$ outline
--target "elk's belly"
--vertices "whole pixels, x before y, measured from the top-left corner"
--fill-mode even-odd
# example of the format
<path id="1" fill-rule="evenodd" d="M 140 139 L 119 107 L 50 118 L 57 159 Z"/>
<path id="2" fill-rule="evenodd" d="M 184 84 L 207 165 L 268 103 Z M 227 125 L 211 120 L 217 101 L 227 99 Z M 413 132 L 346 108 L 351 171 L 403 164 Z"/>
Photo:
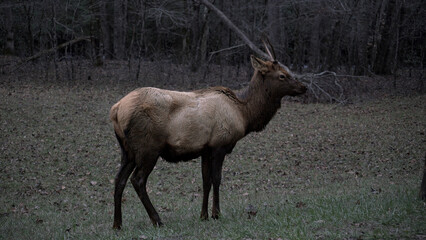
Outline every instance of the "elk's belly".
<path id="1" fill-rule="evenodd" d="M 167 144 L 162 151 L 161 150 L 160 156 L 167 161 L 176 163 L 182 161 L 187 161 L 200 157 L 206 149 L 205 148 L 195 149 L 184 151 L 177 149 L 172 146 Z"/>

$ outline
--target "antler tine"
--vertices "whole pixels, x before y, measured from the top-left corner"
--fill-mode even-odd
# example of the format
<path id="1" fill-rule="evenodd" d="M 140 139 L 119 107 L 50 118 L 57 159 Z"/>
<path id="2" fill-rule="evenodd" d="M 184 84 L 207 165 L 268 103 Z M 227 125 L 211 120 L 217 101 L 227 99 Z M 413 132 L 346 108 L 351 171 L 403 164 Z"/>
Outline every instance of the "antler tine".
<path id="1" fill-rule="evenodd" d="M 274 60 L 276 60 L 276 55 L 274 49 L 274 48 L 270 42 L 268 38 L 266 39 L 268 44 L 270 48 L 270 50 L 272 54 Z"/>
<path id="2" fill-rule="evenodd" d="M 262 39 L 263 45 L 264 43 L 265 50 L 266 50 L 268 55 L 269 55 L 271 61 L 274 61 L 275 60 L 272 54 L 267 46 L 267 45 L 264 39 Z"/>
<path id="3" fill-rule="evenodd" d="M 266 50 L 271 59 L 269 60 L 274 61 L 275 60 L 267 46 L 266 43 L 262 40 Z"/>
<path id="4" fill-rule="evenodd" d="M 262 39 L 262 41 L 265 47 L 265 49 L 270 57 L 272 62 L 276 60 L 276 57 L 274 49 L 269 40 L 267 36 L 265 35 L 267 34 L 263 34 Z M 268 47 L 269 44 L 270 50 Z"/>

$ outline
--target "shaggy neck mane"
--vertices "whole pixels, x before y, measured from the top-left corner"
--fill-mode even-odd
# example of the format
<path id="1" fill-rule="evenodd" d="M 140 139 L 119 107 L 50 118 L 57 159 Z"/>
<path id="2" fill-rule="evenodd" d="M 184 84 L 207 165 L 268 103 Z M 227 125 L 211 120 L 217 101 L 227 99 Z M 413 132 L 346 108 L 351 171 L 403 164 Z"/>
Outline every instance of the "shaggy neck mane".
<path id="1" fill-rule="evenodd" d="M 248 87 L 241 89 L 236 91 L 236 95 L 243 104 L 240 105 L 241 110 L 246 120 L 247 120 L 246 133 L 247 134 L 253 131 L 259 131 L 263 130 L 275 114 L 281 105 L 281 96 L 274 96 L 274 91 L 264 82 L 265 80 L 261 73 L 256 70 L 250 82 Z"/>

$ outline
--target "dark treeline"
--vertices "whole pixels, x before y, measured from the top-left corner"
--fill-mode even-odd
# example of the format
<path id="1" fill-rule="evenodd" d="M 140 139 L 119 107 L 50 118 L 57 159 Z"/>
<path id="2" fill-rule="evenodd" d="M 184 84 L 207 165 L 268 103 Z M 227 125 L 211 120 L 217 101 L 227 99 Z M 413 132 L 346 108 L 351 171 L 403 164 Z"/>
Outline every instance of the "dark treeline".
<path id="1" fill-rule="evenodd" d="M 196 0 L 39 0 L 35 1 L 7 1 L 0 4 L 0 53 L 11 54 L 21 57 L 30 57 L 52 49 L 58 50 L 48 52 L 57 60 L 66 57 L 80 57 L 92 59 L 95 64 L 102 64 L 104 59 L 170 59 L 177 63 L 188 64 L 194 70 L 206 63 L 212 63 L 236 65 L 247 62 L 248 56 L 252 53 L 232 31 L 224 25 L 216 15 Z M 425 60 L 425 5 L 423 0 L 250 0 L 246 1 L 234 0 L 216 0 L 212 3 L 226 14 L 251 40 L 260 45 L 261 33 L 266 33 L 275 47 L 279 59 L 296 70 L 302 71 L 306 68 L 315 71 L 340 69 L 353 74 L 391 74 L 401 67 L 423 68 Z M 89 37 L 87 41 L 79 41 L 72 44 L 63 44 L 83 37 Z"/>

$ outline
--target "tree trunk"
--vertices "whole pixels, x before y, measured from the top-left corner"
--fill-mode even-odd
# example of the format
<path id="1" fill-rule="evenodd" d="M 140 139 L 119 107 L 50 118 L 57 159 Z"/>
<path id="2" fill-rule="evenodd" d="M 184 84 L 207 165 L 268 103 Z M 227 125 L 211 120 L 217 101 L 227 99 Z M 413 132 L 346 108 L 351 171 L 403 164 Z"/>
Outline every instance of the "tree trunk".
<path id="1" fill-rule="evenodd" d="M 372 36 L 373 34 L 373 40 L 371 52 L 371 58 L 369 63 L 372 68 L 374 68 L 374 65 L 376 61 L 377 55 L 378 46 L 381 38 L 380 37 L 380 33 L 382 25 L 382 15 L 384 15 L 384 9 L 386 5 L 387 1 L 388 0 L 380 0 L 382 1 L 377 1 L 375 4 L 375 18 L 373 24 L 373 31 Z"/>
<path id="2" fill-rule="evenodd" d="M 147 8 L 145 0 L 140 0 L 140 14 L 139 12 L 140 18 L 140 23 L 141 21 L 140 28 L 140 34 L 139 45 L 140 43 L 139 50 L 139 57 L 141 54 L 143 49 L 146 53 L 147 51 L 147 47 L 148 43 L 146 42 L 147 40 L 146 36 L 145 38 L 146 30 L 145 28 L 146 24 L 146 8 Z"/>
<path id="3" fill-rule="evenodd" d="M 280 11 L 279 4 L 282 2 L 279 0 L 268 0 L 266 8 L 267 12 L 267 24 L 268 34 L 271 41 L 271 42 L 278 43 L 280 42 L 281 31 L 280 16 Z"/>
<path id="4" fill-rule="evenodd" d="M 191 71 L 195 72 L 196 71 L 198 70 L 200 64 L 199 63 L 200 59 L 199 50 L 200 37 L 201 33 L 200 20 L 200 5 L 197 1 L 193 1 L 191 11 L 192 9 L 191 30 L 192 34 L 192 38 L 190 46 L 191 52 Z"/>
<path id="5" fill-rule="evenodd" d="M 319 65 L 320 55 L 320 26 L 321 16 L 317 15 L 314 20 L 312 27 L 310 42 L 309 51 L 309 62 L 311 66 L 312 69 L 316 69 Z"/>
<path id="6" fill-rule="evenodd" d="M 370 16 L 369 7 L 367 7 L 368 1 L 363 0 L 365 1 L 361 1 L 360 6 L 364 6 L 360 9 L 360 13 L 356 19 L 357 38 L 357 50 L 356 65 L 355 74 L 360 75 L 365 75 L 369 69 L 368 58 L 368 39 L 369 35 L 368 32 L 370 28 L 369 23 Z"/>
<path id="7" fill-rule="evenodd" d="M 374 66 L 374 72 L 378 74 L 391 74 L 392 67 L 389 62 L 391 55 L 391 51 L 390 49 L 393 44 L 392 28 L 394 12 L 395 10 L 396 0 L 389 0 L 386 7 L 385 13 L 386 13 L 384 26 L 381 32 L 381 38 L 380 42 L 378 46 L 377 55 Z"/>
<path id="8" fill-rule="evenodd" d="M 205 9 L 203 15 L 203 23 L 204 21 L 203 27 L 200 45 L 200 56 L 201 64 L 203 64 L 206 62 L 207 54 L 207 50 L 209 34 L 210 28 L 209 30 L 208 17 L 208 11 L 209 10 Z"/>
<path id="9" fill-rule="evenodd" d="M 127 0 L 114 0 L 114 52 L 115 58 L 120 59 L 124 59 L 126 55 L 126 47 L 125 47 L 127 28 Z"/>
<path id="10" fill-rule="evenodd" d="M 103 58 L 111 58 L 112 48 L 111 39 L 110 22 L 108 18 L 109 15 L 108 12 L 107 0 L 101 0 L 100 3 L 99 11 L 100 19 L 100 29 L 101 27 L 100 35 L 101 33 L 100 40 L 100 46 L 99 53 L 102 57 Z"/>
<path id="11" fill-rule="evenodd" d="M 13 17 L 12 6 L 11 6 L 7 8 L 7 15 L 5 20 L 6 22 L 6 41 L 5 52 L 3 53 L 13 55 L 15 54 L 14 33 L 12 28 L 13 24 Z"/>
<path id="12" fill-rule="evenodd" d="M 340 58 L 340 51 L 341 51 L 340 47 L 340 43 L 341 27 L 342 24 L 340 20 L 337 20 L 334 24 L 331 35 L 331 39 L 330 44 L 328 48 L 328 55 L 327 60 L 329 69 L 332 69 L 337 66 L 338 63 Z"/>
<path id="13" fill-rule="evenodd" d="M 394 20 L 393 27 L 395 33 L 395 37 L 394 44 L 395 46 L 392 51 L 393 59 L 391 71 L 396 74 L 396 72 L 398 68 L 398 57 L 400 45 L 400 35 L 402 28 L 401 24 L 399 24 L 403 21 L 404 1 L 397 1 L 397 5 L 396 7 Z"/>
<path id="14" fill-rule="evenodd" d="M 56 21 L 56 5 L 53 1 L 53 3 L 51 3 L 52 15 L 51 23 L 52 21 L 52 27 L 51 32 L 53 33 L 51 37 L 51 41 L 54 49 L 55 49 L 53 56 L 54 67 L 55 77 L 56 80 L 59 80 L 58 67 L 57 61 L 58 59 L 58 54 L 57 50 L 58 42 L 57 32 Z"/>
<path id="15" fill-rule="evenodd" d="M 34 11 L 34 7 L 33 4 L 29 5 L 24 4 L 23 7 L 26 17 L 27 24 L 26 22 L 26 24 L 28 40 L 28 45 L 30 53 L 30 55 L 33 55 L 34 53 L 34 40 L 32 28 L 32 24 Z"/>

